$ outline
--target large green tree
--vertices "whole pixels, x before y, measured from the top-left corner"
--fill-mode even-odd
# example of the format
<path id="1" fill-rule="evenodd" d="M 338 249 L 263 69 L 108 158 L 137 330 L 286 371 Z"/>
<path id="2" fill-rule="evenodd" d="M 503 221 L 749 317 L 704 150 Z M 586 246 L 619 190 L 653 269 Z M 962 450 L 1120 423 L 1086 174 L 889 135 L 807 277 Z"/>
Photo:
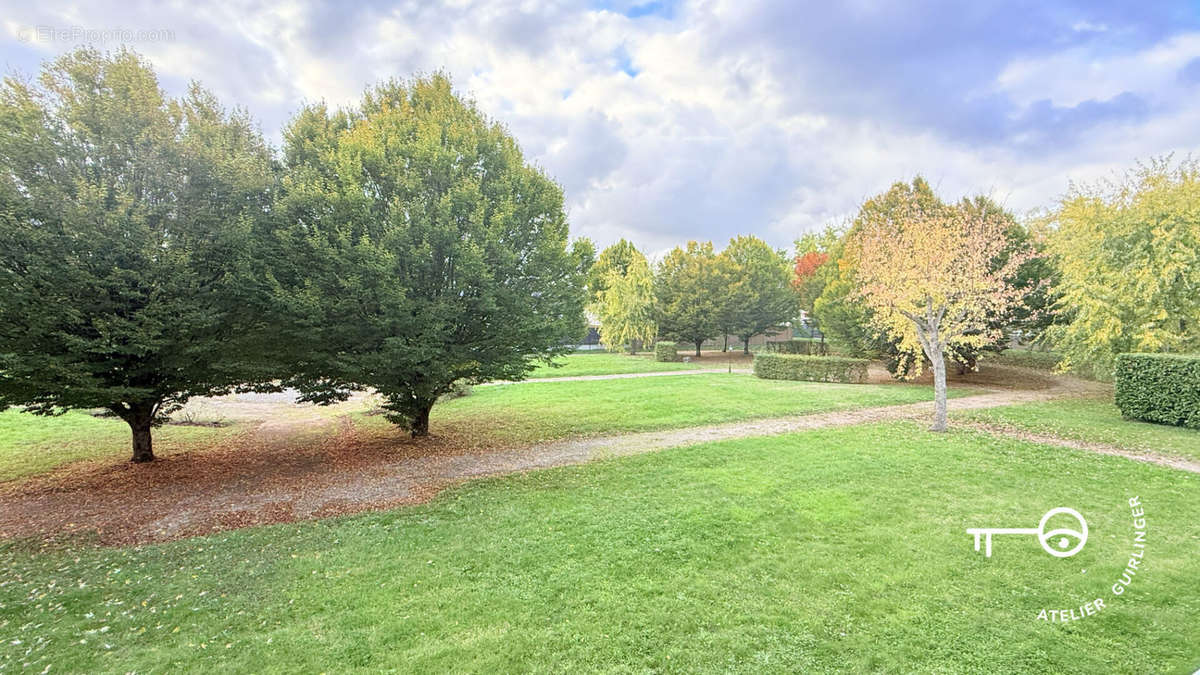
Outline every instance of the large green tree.
<path id="1" fill-rule="evenodd" d="M 692 241 L 684 248 L 676 247 L 659 263 L 654 281 L 658 328 L 660 335 L 682 342 L 695 344 L 696 356 L 700 356 L 702 343 L 718 334 L 720 313 L 725 304 L 723 298 L 729 286 L 729 281 L 711 242 L 700 243 Z"/>
<path id="2" fill-rule="evenodd" d="M 1057 347 L 1065 355 L 1065 366 L 1109 377 L 1117 353 L 1132 351 L 1161 352 L 1190 352 L 1200 350 L 1200 165 L 1192 159 L 1172 166 L 1168 159 L 1161 159 L 1139 166 L 1117 183 L 1075 187 L 1061 202 L 1051 218 L 1057 227 L 1049 245 L 1061 271 L 1061 296 L 1059 304 L 1067 322 L 1056 329 Z"/>
<path id="3" fill-rule="evenodd" d="M 271 269 L 273 308 L 281 326 L 281 367 L 304 400 L 325 403 L 345 398 L 354 389 L 371 388 L 381 395 L 388 418 L 417 436 L 428 435 L 431 406 L 457 382 L 522 378 L 536 361 L 564 352 L 583 332 L 584 273 L 592 255 L 589 243 L 570 251 L 561 188 L 525 160 L 508 132 L 454 92 L 447 77 L 436 75 L 406 83 L 392 81 L 370 89 L 356 107 L 333 114 L 320 105 L 303 108 L 285 132 L 285 175 Z"/>
<path id="4" fill-rule="evenodd" d="M 785 252 L 774 249 L 760 239 L 751 235 L 742 235 L 731 239 L 730 244 L 721 254 L 727 265 L 726 272 L 731 280 L 724 301 L 723 314 L 730 333 L 738 336 L 743 341 L 744 353 L 749 353 L 749 339 L 780 327 L 798 314 L 797 297 L 791 284 L 792 276 L 791 262 Z"/>
<path id="5" fill-rule="evenodd" d="M 37 414 L 55 414 L 71 408 L 103 408 L 128 423 L 132 431 L 133 462 L 153 460 L 151 429 L 192 396 L 220 393 L 264 375 L 252 354 L 238 344 L 257 327 L 245 311 L 245 272 L 252 225 L 266 213 L 272 179 L 269 152 L 245 113 L 224 111 L 212 96 L 195 85 L 182 100 L 169 100 L 160 89 L 150 66 L 130 51 L 110 55 L 81 49 L 47 65 L 36 84 L 9 77 L 0 89 L 0 407 L 19 406 Z"/>

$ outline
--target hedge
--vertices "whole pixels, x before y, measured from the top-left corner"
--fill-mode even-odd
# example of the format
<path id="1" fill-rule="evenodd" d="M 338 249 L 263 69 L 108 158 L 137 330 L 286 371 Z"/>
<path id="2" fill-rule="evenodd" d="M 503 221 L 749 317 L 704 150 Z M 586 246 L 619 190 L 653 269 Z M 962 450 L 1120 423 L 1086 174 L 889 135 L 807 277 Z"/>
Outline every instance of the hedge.
<path id="1" fill-rule="evenodd" d="M 813 355 L 823 355 L 827 353 L 826 343 L 804 338 L 793 338 L 785 341 L 767 342 L 762 350 L 766 353 Z"/>
<path id="2" fill-rule="evenodd" d="M 1144 354 L 1118 354 L 1114 370 L 1115 400 L 1124 417 L 1150 422 L 1200 429 L 1200 355 Z"/>
<path id="3" fill-rule="evenodd" d="M 662 362 L 677 362 L 682 360 L 677 351 L 677 342 L 660 341 L 655 344 L 654 350 L 655 354 L 655 361 Z"/>
<path id="4" fill-rule="evenodd" d="M 867 383 L 869 359 L 767 353 L 755 355 L 753 366 L 754 373 L 758 378 L 772 379 L 851 383 Z"/>

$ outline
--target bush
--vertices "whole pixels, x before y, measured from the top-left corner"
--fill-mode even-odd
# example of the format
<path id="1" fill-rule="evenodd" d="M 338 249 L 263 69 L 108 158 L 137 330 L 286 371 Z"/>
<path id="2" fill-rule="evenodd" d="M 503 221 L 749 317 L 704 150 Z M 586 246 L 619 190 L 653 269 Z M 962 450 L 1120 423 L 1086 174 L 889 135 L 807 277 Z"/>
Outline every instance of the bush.
<path id="1" fill-rule="evenodd" d="M 1003 365 L 1015 366 L 1050 371 L 1054 370 L 1062 359 L 1062 355 L 1054 352 L 1035 351 L 1026 349 L 1005 349 L 993 358 L 995 363 Z"/>
<path id="2" fill-rule="evenodd" d="M 766 353 L 791 354 L 808 355 L 825 355 L 827 352 L 826 344 L 818 341 L 802 338 L 795 338 L 785 341 L 771 342 L 766 343 L 762 352 Z"/>
<path id="3" fill-rule="evenodd" d="M 676 342 L 660 341 L 655 344 L 654 350 L 655 356 L 655 361 L 662 362 L 677 362 L 682 360 L 677 351 L 677 346 Z"/>
<path id="4" fill-rule="evenodd" d="M 869 360 L 852 358 L 783 354 L 760 354 L 755 357 L 753 366 L 754 374 L 758 377 L 766 379 L 796 380 L 826 382 L 861 383 L 867 382 Z"/>
<path id="5" fill-rule="evenodd" d="M 1200 355 L 1140 354 L 1119 354 L 1115 364 L 1115 403 L 1125 417 L 1149 422 L 1200 429 Z"/>

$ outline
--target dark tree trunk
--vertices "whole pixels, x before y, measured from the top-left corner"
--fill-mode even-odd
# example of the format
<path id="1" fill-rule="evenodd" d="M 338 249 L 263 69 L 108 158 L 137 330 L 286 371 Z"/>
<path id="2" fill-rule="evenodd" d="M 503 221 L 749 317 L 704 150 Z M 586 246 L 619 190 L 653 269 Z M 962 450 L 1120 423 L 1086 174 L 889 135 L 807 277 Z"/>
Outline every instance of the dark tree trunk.
<path id="1" fill-rule="evenodd" d="M 132 456 L 131 461 L 135 463 L 142 463 L 154 461 L 155 457 L 153 453 L 152 442 L 152 435 L 150 423 L 132 427 Z"/>
<path id="2" fill-rule="evenodd" d="M 144 463 L 154 461 L 152 438 L 152 429 L 156 404 L 152 403 L 140 403 L 136 404 L 130 404 L 120 414 L 130 427 L 132 435 L 132 454 L 131 461 L 135 463 Z"/>
<path id="3" fill-rule="evenodd" d="M 422 403 L 420 409 L 414 417 L 411 428 L 411 435 L 413 438 L 429 436 L 429 420 L 431 408 L 433 407 L 433 401 L 426 403 Z"/>
<path id="4" fill-rule="evenodd" d="M 703 342 L 702 340 L 700 341 L 695 342 L 696 347 L 695 356 L 700 358 L 701 354 L 701 347 Z"/>

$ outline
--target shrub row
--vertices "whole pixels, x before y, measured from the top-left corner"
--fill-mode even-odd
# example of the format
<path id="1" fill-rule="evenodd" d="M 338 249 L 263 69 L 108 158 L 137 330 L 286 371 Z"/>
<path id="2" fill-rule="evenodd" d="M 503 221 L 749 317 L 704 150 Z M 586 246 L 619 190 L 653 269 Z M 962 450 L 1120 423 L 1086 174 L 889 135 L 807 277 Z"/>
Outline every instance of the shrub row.
<path id="1" fill-rule="evenodd" d="M 655 344 L 654 350 L 655 356 L 655 361 L 662 362 L 677 362 L 682 360 L 677 351 L 677 342 L 660 341 Z"/>
<path id="2" fill-rule="evenodd" d="M 1049 371 L 1054 370 L 1062 359 L 1060 354 L 1047 351 L 1036 351 L 1025 349 L 1005 349 L 994 357 L 996 363 L 1003 365 L 1016 366 Z"/>
<path id="3" fill-rule="evenodd" d="M 767 342 L 764 347 L 763 352 L 768 353 L 788 354 L 811 355 L 824 355 L 828 353 L 826 344 L 823 342 L 802 338 L 795 338 L 785 341 Z"/>
<path id="4" fill-rule="evenodd" d="M 869 360 L 839 357 L 765 353 L 756 355 L 753 364 L 754 374 L 758 377 L 766 379 L 798 380 L 824 382 L 863 383 L 867 381 Z"/>
<path id="5" fill-rule="evenodd" d="M 1116 403 L 1124 417 L 1151 422 L 1200 429 L 1200 355 L 1142 354 L 1122 354 L 1117 357 L 1114 374 Z"/>

